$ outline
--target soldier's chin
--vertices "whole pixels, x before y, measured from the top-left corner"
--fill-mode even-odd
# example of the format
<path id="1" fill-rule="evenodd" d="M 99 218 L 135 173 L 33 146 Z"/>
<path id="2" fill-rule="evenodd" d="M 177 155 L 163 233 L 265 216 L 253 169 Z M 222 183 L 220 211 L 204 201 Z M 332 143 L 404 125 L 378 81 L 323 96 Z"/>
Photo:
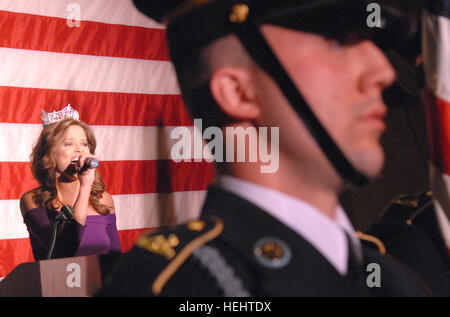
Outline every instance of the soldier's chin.
<path id="1" fill-rule="evenodd" d="M 384 159 L 385 161 L 383 149 L 379 148 L 380 149 L 376 149 L 369 151 L 365 151 L 364 154 L 360 155 L 356 163 L 357 169 L 367 177 L 370 179 L 374 179 L 380 176 L 381 173 L 384 166 Z"/>

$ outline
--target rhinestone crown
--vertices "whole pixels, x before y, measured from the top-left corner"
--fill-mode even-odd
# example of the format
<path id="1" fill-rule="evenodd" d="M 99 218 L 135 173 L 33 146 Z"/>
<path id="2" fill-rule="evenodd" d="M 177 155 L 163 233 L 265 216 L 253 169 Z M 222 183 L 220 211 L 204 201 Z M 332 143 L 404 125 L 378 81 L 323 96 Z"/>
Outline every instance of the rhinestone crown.
<path id="1" fill-rule="evenodd" d="M 49 113 L 45 112 L 42 108 L 41 113 L 41 118 L 44 126 L 57 122 L 66 118 L 71 118 L 77 120 L 79 120 L 79 112 L 70 107 L 69 103 L 65 108 L 59 111 L 54 111 Z"/>

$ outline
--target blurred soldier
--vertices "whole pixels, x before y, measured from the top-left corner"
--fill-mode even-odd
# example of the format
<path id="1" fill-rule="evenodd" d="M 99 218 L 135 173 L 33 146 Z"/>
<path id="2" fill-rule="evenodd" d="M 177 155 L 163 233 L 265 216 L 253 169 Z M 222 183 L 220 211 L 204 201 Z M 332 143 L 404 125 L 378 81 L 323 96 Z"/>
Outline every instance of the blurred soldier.
<path id="1" fill-rule="evenodd" d="M 200 219 L 174 228 L 164 228 L 153 234 L 139 239 L 135 247 L 123 257 L 99 295 L 128 296 L 158 295 L 169 296 L 366 296 L 374 295 L 421 296 L 429 294 L 427 288 L 410 270 L 388 257 L 361 246 L 352 226 L 338 202 L 338 194 L 349 186 L 361 186 L 378 175 L 383 165 L 384 157 L 379 140 L 385 128 L 383 120 L 386 111 L 381 92 L 395 80 L 395 72 L 382 52 L 373 41 L 383 45 L 397 42 L 409 33 L 409 26 L 400 15 L 387 7 L 381 13 L 384 28 L 368 27 L 368 2 L 359 0 L 245 1 L 214 0 L 206 1 L 165 1 L 135 0 L 136 7 L 152 18 L 166 24 L 170 52 L 185 101 L 194 118 L 202 118 L 204 127 L 217 126 L 222 129 L 226 144 L 236 136 L 226 134 L 226 128 L 279 128 L 279 140 L 277 130 L 257 134 L 257 144 L 279 151 L 279 163 L 276 170 L 269 173 L 262 173 L 265 162 L 260 156 L 258 162 L 233 162 L 233 155 L 227 156 L 227 162 L 217 165 L 220 172 L 217 183 L 209 189 Z M 251 148 L 235 141 L 225 152 L 233 154 Z"/>
<path id="2" fill-rule="evenodd" d="M 449 180 L 450 170 L 448 108 L 450 104 L 450 62 L 448 58 L 450 51 L 450 40 L 448 36 L 450 29 L 450 0 L 428 0 L 423 15 L 423 62 L 426 78 L 426 82 L 424 98 L 427 114 L 428 141 L 430 148 L 430 178 L 432 191 L 427 190 L 414 195 L 404 195 L 392 201 L 383 214 L 380 220 L 372 226 L 369 232 L 381 240 L 384 244 L 388 253 L 395 256 L 409 266 L 424 279 L 436 295 L 445 296 L 450 296 L 450 202 L 449 195 L 450 189 Z M 409 76 L 410 82 L 414 76 Z M 401 52 L 405 55 L 410 52 Z"/>
<path id="3" fill-rule="evenodd" d="M 445 220 L 440 218 L 445 215 L 440 213 L 433 205 L 434 198 L 431 191 L 410 195 L 404 195 L 393 200 L 387 207 L 380 220 L 371 226 L 369 233 L 381 241 L 389 254 L 400 260 L 421 276 L 436 296 L 450 296 L 450 268 L 449 253 L 445 238 L 448 234 L 449 227 Z"/>

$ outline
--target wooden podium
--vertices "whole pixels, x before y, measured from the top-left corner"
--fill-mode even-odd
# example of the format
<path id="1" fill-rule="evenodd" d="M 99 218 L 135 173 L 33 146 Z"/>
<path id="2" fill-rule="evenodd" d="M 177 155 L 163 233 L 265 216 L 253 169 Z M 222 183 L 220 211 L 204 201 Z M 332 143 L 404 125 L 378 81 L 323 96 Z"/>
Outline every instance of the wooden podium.
<path id="1" fill-rule="evenodd" d="M 102 285 L 102 275 L 98 256 L 84 256 L 80 257 L 65 258 L 50 260 L 44 260 L 37 262 L 23 263 L 19 265 L 4 278 L 0 283 L 0 297 L 85 297 L 93 295 Z"/>

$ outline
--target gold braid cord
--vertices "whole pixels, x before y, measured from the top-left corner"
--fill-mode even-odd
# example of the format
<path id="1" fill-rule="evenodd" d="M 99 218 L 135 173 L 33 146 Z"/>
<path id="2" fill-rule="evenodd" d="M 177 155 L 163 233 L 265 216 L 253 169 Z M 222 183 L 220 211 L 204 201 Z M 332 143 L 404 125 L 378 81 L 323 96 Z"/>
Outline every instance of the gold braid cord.
<path id="1" fill-rule="evenodd" d="M 356 234 L 357 235 L 359 239 L 373 243 L 378 247 L 380 253 L 382 254 L 386 254 L 386 248 L 382 241 L 376 237 L 371 235 L 365 234 L 360 231 L 357 231 Z"/>
<path id="2" fill-rule="evenodd" d="M 162 289 L 168 281 L 179 268 L 189 257 L 194 251 L 194 250 L 219 236 L 222 231 L 224 226 L 222 221 L 218 218 L 214 219 L 216 224 L 212 229 L 201 236 L 193 240 L 184 247 L 179 253 L 160 274 L 153 283 L 152 287 L 152 291 L 155 295 L 159 295 L 161 293 Z"/>

